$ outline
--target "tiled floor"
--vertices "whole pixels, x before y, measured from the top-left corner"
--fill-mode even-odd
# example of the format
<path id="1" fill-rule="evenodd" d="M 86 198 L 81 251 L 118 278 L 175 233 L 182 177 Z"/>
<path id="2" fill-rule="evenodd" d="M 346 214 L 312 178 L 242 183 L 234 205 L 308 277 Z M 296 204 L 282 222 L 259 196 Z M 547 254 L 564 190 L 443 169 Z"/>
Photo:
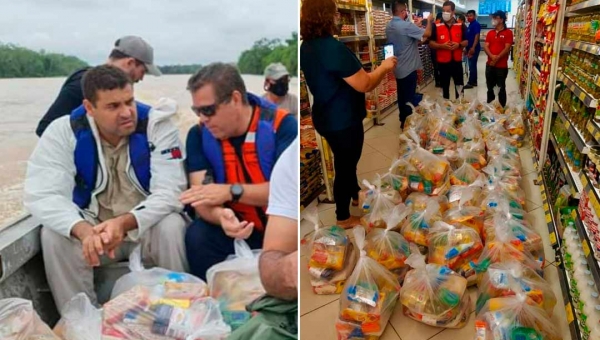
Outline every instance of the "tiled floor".
<path id="1" fill-rule="evenodd" d="M 336 340 L 335 322 L 339 311 L 339 295 L 321 296 L 312 293 L 307 270 L 307 259 L 303 249 L 301 253 L 301 298 L 300 305 L 301 339 Z M 522 162 L 522 187 L 526 194 L 527 202 L 528 219 L 542 236 L 547 263 L 544 272 L 544 277 L 552 286 L 558 301 L 562 301 L 562 295 L 556 266 L 553 264 L 554 252 L 550 245 L 539 187 L 534 184 L 537 174 L 533 165 L 530 149 L 526 146 L 520 150 Z M 371 128 L 365 135 L 365 144 L 362 157 L 358 167 L 359 180 L 366 179 L 371 180 L 375 174 L 385 172 L 398 151 L 397 137 L 400 131 L 396 111 L 384 119 L 385 125 Z M 474 311 L 471 315 L 468 324 L 460 329 L 445 329 L 430 327 L 403 316 L 399 302 L 381 339 L 386 340 L 444 340 L 471 339 L 474 335 Z M 479 60 L 479 86 L 474 90 L 466 90 L 466 97 L 473 100 L 475 96 L 484 101 L 486 89 L 484 80 L 485 58 L 483 53 Z M 565 308 L 559 302 L 554 310 L 553 320 L 555 324 L 559 325 L 565 340 L 571 339 L 567 326 Z M 327 226 L 336 222 L 334 205 L 320 204 L 319 209 L 321 222 Z M 509 93 L 517 90 L 513 71 L 511 71 L 507 80 L 507 89 Z M 433 97 L 441 96 L 441 90 L 430 85 L 424 92 Z M 304 220 L 301 227 L 303 237 L 312 231 L 312 226 Z M 476 289 L 471 287 L 469 291 L 473 305 L 476 297 Z"/>

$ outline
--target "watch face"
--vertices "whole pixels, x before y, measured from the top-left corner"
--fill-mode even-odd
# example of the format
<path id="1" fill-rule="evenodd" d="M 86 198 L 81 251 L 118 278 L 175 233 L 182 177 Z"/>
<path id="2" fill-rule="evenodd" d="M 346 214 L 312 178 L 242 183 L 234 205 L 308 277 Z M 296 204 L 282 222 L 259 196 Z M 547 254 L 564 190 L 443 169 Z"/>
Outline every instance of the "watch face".
<path id="1" fill-rule="evenodd" d="M 243 191 L 243 189 L 241 185 L 233 185 L 231 188 L 232 194 L 235 195 L 241 195 Z"/>

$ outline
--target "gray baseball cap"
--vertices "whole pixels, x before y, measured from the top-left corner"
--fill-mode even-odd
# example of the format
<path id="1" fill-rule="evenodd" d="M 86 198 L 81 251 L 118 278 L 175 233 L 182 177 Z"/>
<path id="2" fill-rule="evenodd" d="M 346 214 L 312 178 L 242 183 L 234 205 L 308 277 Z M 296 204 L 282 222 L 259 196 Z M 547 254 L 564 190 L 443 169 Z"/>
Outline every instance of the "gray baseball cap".
<path id="1" fill-rule="evenodd" d="M 144 63 L 147 70 L 147 73 L 156 76 L 162 75 L 161 71 L 154 65 L 153 60 L 153 48 L 145 41 L 141 38 L 137 36 L 124 36 L 116 41 L 114 48 L 115 49 L 123 53 Z"/>
<path id="2" fill-rule="evenodd" d="M 283 64 L 279 63 L 270 63 L 266 68 L 264 74 L 267 79 L 277 80 L 283 77 L 284 76 L 289 76 L 289 73 L 287 69 Z"/>

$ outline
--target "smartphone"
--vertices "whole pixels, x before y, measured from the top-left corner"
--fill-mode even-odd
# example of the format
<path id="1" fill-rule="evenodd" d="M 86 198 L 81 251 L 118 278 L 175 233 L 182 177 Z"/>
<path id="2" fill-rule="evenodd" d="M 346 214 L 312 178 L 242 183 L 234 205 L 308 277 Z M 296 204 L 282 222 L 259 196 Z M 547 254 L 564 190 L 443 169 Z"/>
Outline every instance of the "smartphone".
<path id="1" fill-rule="evenodd" d="M 384 59 L 388 59 L 389 57 L 393 57 L 394 55 L 394 51 L 393 44 L 386 44 L 383 46 L 384 50 Z"/>

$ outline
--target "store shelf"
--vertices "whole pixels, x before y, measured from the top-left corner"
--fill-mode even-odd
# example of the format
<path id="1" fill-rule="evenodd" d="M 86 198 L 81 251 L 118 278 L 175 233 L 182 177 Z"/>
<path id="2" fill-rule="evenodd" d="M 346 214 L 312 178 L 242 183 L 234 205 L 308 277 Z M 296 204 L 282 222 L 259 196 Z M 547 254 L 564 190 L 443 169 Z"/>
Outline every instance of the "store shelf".
<path id="1" fill-rule="evenodd" d="M 581 171 L 579 176 L 585 190 L 588 194 L 592 208 L 596 216 L 600 216 L 600 194 L 596 188 L 592 184 L 586 172 L 587 171 Z"/>
<path id="2" fill-rule="evenodd" d="M 385 40 L 386 38 L 386 36 L 384 35 L 375 35 L 374 38 L 376 40 Z"/>
<path id="3" fill-rule="evenodd" d="M 595 121 L 591 120 L 590 120 L 587 125 L 586 128 L 591 134 L 596 142 L 596 143 L 600 143 L 600 126 Z"/>
<path id="4" fill-rule="evenodd" d="M 381 114 L 380 119 L 384 119 L 386 117 L 394 111 L 394 108 L 398 108 L 397 104 L 397 100 L 396 100 L 389 105 L 381 110 Z"/>
<path id="5" fill-rule="evenodd" d="M 337 8 L 340 9 L 354 11 L 366 12 L 367 10 L 368 9 L 364 6 L 358 5 L 352 5 L 337 3 Z"/>
<path id="6" fill-rule="evenodd" d="M 541 56 L 540 58 L 539 56 L 535 58 L 535 62 L 539 64 L 541 67 L 543 63 L 543 62 L 541 58 Z"/>
<path id="7" fill-rule="evenodd" d="M 319 189 L 314 191 L 314 193 L 305 200 L 301 202 L 300 209 L 301 212 L 311 203 L 316 199 L 324 192 L 326 188 L 325 185 L 322 185 Z"/>
<path id="8" fill-rule="evenodd" d="M 565 84 L 587 107 L 592 108 L 598 108 L 598 100 L 581 88 L 580 89 L 579 85 L 568 76 L 561 72 L 558 72 L 557 81 L 561 81 L 565 83 Z"/>
<path id="9" fill-rule="evenodd" d="M 578 174 L 569 167 L 564 153 L 562 149 L 560 149 L 555 137 L 554 134 L 550 134 L 550 139 L 557 153 L 558 158 L 561 166 L 561 169 L 566 178 L 567 182 L 571 188 L 571 193 L 575 199 L 579 199 L 583 189 L 583 186 Z"/>
<path id="10" fill-rule="evenodd" d="M 600 0 L 589 0 L 567 7 L 566 10 L 566 14 L 570 13 L 575 14 L 574 12 L 588 12 L 598 10 L 600 6 Z"/>
<path id="11" fill-rule="evenodd" d="M 547 225 L 547 229 L 549 234 L 549 239 L 551 244 L 553 248 L 557 249 L 560 245 L 559 238 L 559 234 L 556 228 L 554 215 L 551 208 L 551 203 L 549 203 L 548 198 L 549 196 L 546 185 L 545 177 L 543 174 L 543 170 L 539 173 L 537 182 L 538 182 L 540 186 L 541 194 L 545 216 L 545 221 Z"/>
<path id="12" fill-rule="evenodd" d="M 563 298 L 563 303 L 564 303 L 568 326 L 571 337 L 572 340 L 582 340 L 579 322 L 575 317 L 576 313 L 575 307 L 576 303 L 574 301 L 571 296 L 571 291 L 573 291 L 574 287 L 571 287 L 571 279 L 562 264 L 564 262 L 562 254 L 559 255 L 561 263 L 561 267 L 557 270 Z"/>
<path id="13" fill-rule="evenodd" d="M 600 55 L 600 45 L 583 42 L 574 40 L 566 39 L 564 39 L 563 42 L 562 46 L 565 47 L 577 49 L 582 51 L 596 55 Z"/>
<path id="14" fill-rule="evenodd" d="M 340 36 L 338 37 L 339 41 L 344 42 L 366 41 L 370 40 L 369 39 L 369 36 L 365 35 L 363 36 Z"/>
<path id="15" fill-rule="evenodd" d="M 563 121 L 563 124 L 569 133 L 571 139 L 577 147 L 578 151 L 584 154 L 588 153 L 590 146 L 591 145 L 587 145 L 581 133 L 572 125 L 570 121 L 566 116 L 562 107 L 559 103 L 555 102 L 556 110 L 559 118 Z M 600 138 L 600 128 L 598 131 L 598 135 Z"/>

